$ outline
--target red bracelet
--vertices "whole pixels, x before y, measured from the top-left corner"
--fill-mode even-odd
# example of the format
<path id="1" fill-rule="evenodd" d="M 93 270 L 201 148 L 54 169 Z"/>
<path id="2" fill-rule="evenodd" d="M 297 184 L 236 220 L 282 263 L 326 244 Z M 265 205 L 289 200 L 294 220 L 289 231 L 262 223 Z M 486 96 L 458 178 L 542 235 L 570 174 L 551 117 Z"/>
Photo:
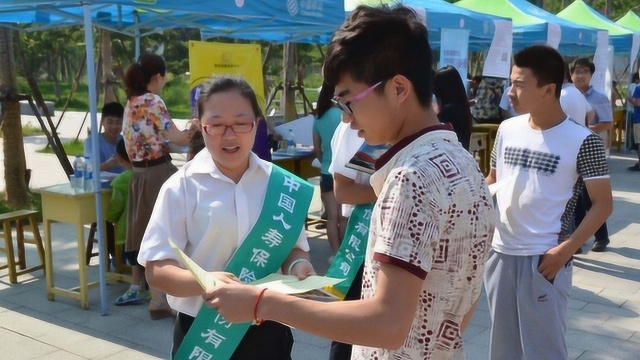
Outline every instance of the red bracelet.
<path id="1" fill-rule="evenodd" d="M 262 298 L 267 289 L 268 288 L 263 288 L 257 298 L 254 308 L 254 319 L 255 325 L 260 325 L 262 324 L 264 320 L 257 317 L 258 308 L 260 301 Z"/>

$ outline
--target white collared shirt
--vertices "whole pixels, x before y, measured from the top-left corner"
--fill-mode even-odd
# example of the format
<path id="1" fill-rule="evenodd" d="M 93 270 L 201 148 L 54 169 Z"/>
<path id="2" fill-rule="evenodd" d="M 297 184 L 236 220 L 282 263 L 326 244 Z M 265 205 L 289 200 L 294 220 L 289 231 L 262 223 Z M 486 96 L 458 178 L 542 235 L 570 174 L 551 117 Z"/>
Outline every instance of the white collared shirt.
<path id="1" fill-rule="evenodd" d="M 169 238 L 192 259 L 207 271 L 222 271 L 259 216 L 265 196 L 272 164 L 258 158 L 255 154 L 251 153 L 249 167 L 237 184 L 221 173 L 213 161 L 208 151 L 204 149 L 165 182 L 160 191 L 139 251 L 138 262 L 145 267 L 146 262 L 167 259 L 177 259 L 170 248 L 168 240 Z M 168 301 L 172 308 L 192 316 L 196 315 L 202 304 L 202 297 L 180 298 L 168 295 Z M 296 247 L 306 251 L 310 251 L 304 228 L 298 239 Z"/>

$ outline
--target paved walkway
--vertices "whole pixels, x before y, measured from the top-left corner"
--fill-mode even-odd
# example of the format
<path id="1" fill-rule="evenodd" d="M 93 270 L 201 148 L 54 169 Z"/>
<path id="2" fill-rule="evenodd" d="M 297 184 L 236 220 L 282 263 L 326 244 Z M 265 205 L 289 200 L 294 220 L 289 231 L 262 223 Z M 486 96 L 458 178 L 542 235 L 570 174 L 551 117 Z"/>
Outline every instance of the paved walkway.
<path id="1" fill-rule="evenodd" d="M 77 301 L 58 297 L 55 302 L 46 301 L 45 280 L 41 271 L 19 277 L 20 284 L 10 284 L 6 270 L 0 270 L 0 359 L 142 359 L 167 358 L 170 348 L 173 323 L 168 319 L 150 321 L 145 305 L 117 307 L 111 303 L 129 286 L 117 283 L 107 285 L 109 304 L 107 316 L 100 316 L 100 294 L 97 288 L 90 292 L 90 309 L 86 311 L 80 308 Z M 608 223 L 612 242 L 606 253 L 588 253 L 577 257 L 570 303 L 568 341 L 571 359 L 588 360 L 640 360 L 640 208 L 640 174 L 626 171 L 626 167 L 633 164 L 634 155 L 614 153 L 610 162 L 614 192 L 614 212 Z M 77 285 L 77 261 L 73 227 L 65 224 L 54 224 L 52 237 L 53 241 L 56 284 L 71 287 Z M 42 136 L 24 139 L 28 166 L 33 169 L 32 188 L 65 182 L 64 172 L 53 156 L 34 153 L 35 149 L 45 146 Z M 467 358 L 473 360 L 486 360 L 490 321 L 484 294 L 468 329 L 464 336 Z M 329 341 L 295 330 L 296 343 L 292 357 L 297 360 L 328 359 Z M 320 274 L 326 271 L 329 246 L 323 234 L 310 228 L 309 233 L 312 251 L 312 261 Z M 60 129 L 62 138 L 73 138 L 79 129 L 78 114 L 74 114 Z M 35 248 L 27 245 L 27 260 L 31 263 L 37 260 Z M 89 269 L 91 279 L 97 279 L 98 268 L 95 257 Z M 317 212 L 321 205 L 316 197 L 312 210 Z M 0 263 L 4 263 L 4 255 L 0 254 Z M 23 121 L 30 121 L 29 117 L 24 117 Z"/>

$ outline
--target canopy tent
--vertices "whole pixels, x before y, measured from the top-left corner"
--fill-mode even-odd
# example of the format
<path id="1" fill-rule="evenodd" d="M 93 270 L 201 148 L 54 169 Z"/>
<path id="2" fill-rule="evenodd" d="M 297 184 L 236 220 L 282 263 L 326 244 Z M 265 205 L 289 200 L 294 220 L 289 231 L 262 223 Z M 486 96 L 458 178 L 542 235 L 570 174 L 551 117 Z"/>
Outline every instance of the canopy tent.
<path id="1" fill-rule="evenodd" d="M 488 48 L 492 41 L 495 29 L 494 20 L 509 20 L 503 18 L 479 13 L 474 11 L 459 8 L 443 0 L 399 0 L 397 3 L 413 8 L 419 15 L 424 17 L 429 34 L 429 42 L 432 48 L 436 49 L 440 49 L 441 33 L 441 29 L 464 29 L 470 31 L 469 47 L 473 50 L 479 50 Z M 345 11 L 348 13 L 363 2 L 362 0 L 345 0 Z M 388 1 L 391 5 L 396 4 L 396 1 Z"/>
<path id="2" fill-rule="evenodd" d="M 634 42 L 640 42 L 640 37 L 632 31 L 625 28 L 613 22 L 598 12 L 587 5 L 581 0 L 575 0 L 573 3 L 557 14 L 558 17 L 580 24 L 593 27 L 599 29 L 609 31 L 609 44 L 613 46 L 616 53 L 627 53 L 631 52 Z"/>
<path id="3" fill-rule="evenodd" d="M 553 46 L 551 37 L 554 32 L 559 32 L 558 50 L 564 55 L 592 54 L 595 50 L 597 42 L 597 30 L 591 27 L 577 24 L 558 17 L 536 6 L 525 0 L 462 0 L 455 3 L 456 6 L 477 11 L 488 14 L 510 18 L 513 23 L 513 37 L 514 51 L 536 43 L 546 43 Z"/>
<path id="4" fill-rule="evenodd" d="M 94 19 L 99 27 L 104 26 L 115 31 L 126 32 L 127 27 L 133 30 L 134 35 L 139 34 L 139 28 L 146 24 L 151 24 L 155 27 L 160 26 L 171 27 L 205 18 L 234 20 L 240 23 L 244 21 L 260 21 L 264 24 L 282 21 L 291 26 L 303 26 L 308 24 L 323 25 L 339 23 L 344 15 L 343 1 L 316 0 L 298 3 L 294 0 L 283 2 L 276 2 L 265 0 L 257 0 L 249 2 L 230 0 L 219 0 L 215 2 L 208 0 L 191 0 L 187 2 L 178 0 L 166 0 L 159 2 L 152 0 L 76 0 L 56 1 L 34 0 L 1 0 L 0 5 L 0 17 L 5 23 L 0 26 L 8 26 L 12 23 L 28 24 L 33 28 L 43 28 L 81 23 L 84 27 L 87 62 L 87 75 L 89 87 L 89 108 L 92 128 L 98 129 L 92 28 Z M 100 177 L 94 176 L 94 193 L 98 234 L 104 233 Z M 106 266 L 101 256 L 99 260 L 101 304 L 101 314 L 106 315 L 107 311 L 106 290 Z M 99 159 L 99 149 L 95 145 L 91 154 L 94 159 Z M 94 130 L 91 134 L 93 144 L 98 144 L 98 132 Z M 116 10 L 113 12 L 105 12 L 107 8 Z M 132 18 L 127 21 L 126 14 L 130 14 Z M 104 241 L 100 235 L 99 242 Z M 144 16 L 150 16 L 145 21 Z"/>
<path id="5" fill-rule="evenodd" d="M 637 32 L 640 32 L 640 17 L 630 10 L 621 18 L 617 21 L 615 23 L 630 30 Z"/>
<path id="6" fill-rule="evenodd" d="M 94 26 L 137 37 L 158 32 L 163 29 L 181 27 L 208 29 L 209 36 L 220 36 L 253 40 L 262 40 L 279 42 L 304 40 L 308 42 L 328 42 L 329 36 L 344 21 L 343 1 L 312 1 L 300 2 L 292 1 L 289 7 L 286 2 L 271 2 L 264 0 L 247 3 L 227 0 L 217 1 L 213 7 L 209 0 L 197 0 L 186 2 L 171 0 L 161 2 L 132 0 L 92 0 L 90 4 Z M 28 30 L 38 30 L 57 26 L 82 24 L 83 10 L 79 7 L 80 1 L 7 0 L 9 3 L 0 4 L 0 23 L 26 23 L 34 25 Z M 142 28 L 148 32 L 141 33 Z"/>

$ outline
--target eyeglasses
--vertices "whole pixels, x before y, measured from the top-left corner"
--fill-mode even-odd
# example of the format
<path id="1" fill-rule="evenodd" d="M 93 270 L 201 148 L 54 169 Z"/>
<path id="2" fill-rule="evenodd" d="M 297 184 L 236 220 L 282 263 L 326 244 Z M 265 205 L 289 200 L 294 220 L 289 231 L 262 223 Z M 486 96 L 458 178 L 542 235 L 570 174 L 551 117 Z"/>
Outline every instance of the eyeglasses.
<path id="1" fill-rule="evenodd" d="M 354 103 L 362 99 L 380 85 L 382 84 L 382 80 L 356 95 L 349 101 L 345 102 L 341 102 L 338 96 L 331 99 L 333 105 L 343 112 L 349 115 L 353 115 L 353 111 L 350 106 Z"/>
<path id="2" fill-rule="evenodd" d="M 227 128 L 231 128 L 232 131 L 236 134 L 241 134 L 250 132 L 253 128 L 256 122 L 252 122 L 229 125 L 202 125 L 203 131 L 210 135 L 222 135 L 226 132 Z"/>

